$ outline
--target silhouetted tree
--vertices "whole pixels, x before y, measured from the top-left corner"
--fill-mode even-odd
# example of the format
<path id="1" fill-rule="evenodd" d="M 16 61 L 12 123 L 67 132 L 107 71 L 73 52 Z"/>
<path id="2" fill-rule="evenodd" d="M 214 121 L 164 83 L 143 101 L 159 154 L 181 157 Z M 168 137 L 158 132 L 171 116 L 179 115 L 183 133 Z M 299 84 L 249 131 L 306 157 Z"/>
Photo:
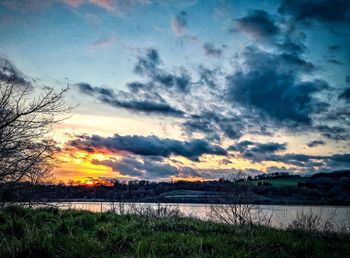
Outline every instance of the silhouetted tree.
<path id="1" fill-rule="evenodd" d="M 0 183 L 14 184 L 20 181 L 27 180 L 33 183 L 38 183 L 48 175 L 52 168 L 54 163 L 53 154 L 56 150 L 54 142 L 50 139 L 49 134 L 54 124 L 62 120 L 65 113 L 70 110 L 64 101 L 64 94 L 68 91 L 68 87 L 56 93 L 54 89 L 47 87 L 35 94 L 33 86 L 19 75 L 15 68 L 6 59 L 1 59 L 0 74 Z"/>

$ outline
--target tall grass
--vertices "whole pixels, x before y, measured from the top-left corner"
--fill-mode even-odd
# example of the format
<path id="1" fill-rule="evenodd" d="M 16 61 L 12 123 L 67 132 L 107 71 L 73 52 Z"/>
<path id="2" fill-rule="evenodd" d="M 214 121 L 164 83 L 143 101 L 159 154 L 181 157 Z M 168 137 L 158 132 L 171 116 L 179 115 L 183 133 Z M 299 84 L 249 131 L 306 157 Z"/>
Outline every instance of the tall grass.
<path id="1" fill-rule="evenodd" d="M 28 209 L 16 207 L 10 207 L 0 210 L 0 257 L 347 257 L 350 252 L 350 236 L 345 234 L 316 234 L 295 229 L 291 230 L 279 230 L 259 226 L 231 225 L 175 216 L 163 216 L 161 204 L 158 208 L 154 207 L 152 213 L 148 215 L 127 214 L 119 215 L 112 212 L 102 213 L 95 213 L 84 211 L 62 210 L 51 208 Z"/>
<path id="2" fill-rule="evenodd" d="M 293 220 L 287 227 L 290 230 L 294 230 L 298 231 L 315 233 L 326 234 L 350 234 L 350 225 L 347 223 L 336 223 L 335 220 L 337 210 L 335 209 L 329 214 L 323 214 L 322 209 L 320 212 L 316 213 L 311 210 L 306 211 L 304 210 L 297 212 Z"/>

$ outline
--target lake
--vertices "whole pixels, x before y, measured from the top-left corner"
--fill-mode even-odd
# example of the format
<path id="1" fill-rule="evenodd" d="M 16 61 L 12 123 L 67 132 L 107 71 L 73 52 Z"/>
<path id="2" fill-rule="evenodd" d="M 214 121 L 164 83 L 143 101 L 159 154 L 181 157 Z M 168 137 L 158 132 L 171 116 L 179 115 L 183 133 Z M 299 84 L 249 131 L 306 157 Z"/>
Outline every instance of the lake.
<path id="1" fill-rule="evenodd" d="M 322 221 L 330 221 L 339 228 L 343 226 L 350 227 L 350 206 L 314 206 L 280 205 L 259 205 L 259 212 L 267 218 L 270 218 L 270 222 L 273 227 L 281 228 L 285 228 L 301 214 L 311 214 L 320 215 Z M 131 207 L 136 206 L 140 209 L 150 207 L 155 208 L 157 204 L 151 203 L 124 203 L 119 207 L 118 203 L 102 202 L 63 202 L 58 205 L 63 209 L 69 209 L 67 208 L 82 210 L 86 210 L 94 212 L 105 212 L 110 210 L 114 207 L 117 212 L 121 209 L 121 207 L 127 211 Z M 209 216 L 210 212 L 209 204 L 193 204 L 181 203 L 179 204 L 161 204 L 165 207 L 179 209 L 185 216 L 199 218 L 199 219 L 208 220 L 213 219 Z"/>

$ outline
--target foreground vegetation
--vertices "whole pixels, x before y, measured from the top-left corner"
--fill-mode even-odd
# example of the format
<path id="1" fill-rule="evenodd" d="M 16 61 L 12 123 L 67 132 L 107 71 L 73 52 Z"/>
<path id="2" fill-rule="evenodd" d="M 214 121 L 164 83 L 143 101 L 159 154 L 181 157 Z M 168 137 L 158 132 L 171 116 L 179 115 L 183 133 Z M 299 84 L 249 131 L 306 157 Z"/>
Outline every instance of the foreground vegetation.
<path id="1" fill-rule="evenodd" d="M 85 211 L 59 210 L 55 208 L 27 209 L 15 207 L 0 210 L 0 257 L 347 257 L 350 252 L 350 236 L 338 234 L 307 233 L 295 230 L 280 230 L 254 226 L 247 226 L 228 225 L 202 221 L 196 219 L 175 217 L 165 218 L 151 216 L 129 215 L 118 215 L 111 213 L 93 213 Z"/>

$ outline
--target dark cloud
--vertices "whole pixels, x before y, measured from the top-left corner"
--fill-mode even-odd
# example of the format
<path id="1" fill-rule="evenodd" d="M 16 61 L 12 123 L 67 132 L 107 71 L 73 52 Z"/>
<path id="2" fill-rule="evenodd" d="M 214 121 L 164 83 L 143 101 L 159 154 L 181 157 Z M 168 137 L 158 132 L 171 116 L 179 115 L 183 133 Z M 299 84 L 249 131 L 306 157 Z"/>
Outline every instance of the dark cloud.
<path id="1" fill-rule="evenodd" d="M 189 119 L 183 123 L 184 130 L 190 135 L 194 132 L 200 132 L 206 134 L 207 138 L 219 141 L 221 137 L 220 134 L 222 134 L 226 137 L 233 139 L 237 139 L 241 137 L 243 133 L 243 121 L 233 115 L 229 116 L 220 114 L 220 113 L 217 109 L 216 112 L 212 111 L 204 111 L 199 115 L 193 116 Z"/>
<path id="2" fill-rule="evenodd" d="M 254 147 L 250 149 L 250 151 L 260 153 L 264 153 L 269 152 L 269 153 L 281 151 L 288 149 L 286 147 L 287 144 L 285 143 L 282 144 L 278 143 L 270 142 L 268 143 L 255 143 Z"/>
<path id="3" fill-rule="evenodd" d="M 172 19 L 171 24 L 172 29 L 177 36 L 182 36 L 184 33 L 186 29 L 188 24 L 187 20 L 188 16 L 186 12 L 184 11 L 182 11 Z"/>
<path id="4" fill-rule="evenodd" d="M 136 66 L 135 64 L 134 71 L 135 73 L 140 75 L 147 76 L 154 88 L 155 87 L 160 86 L 164 89 L 175 89 L 180 91 L 186 93 L 190 91 L 191 82 L 191 78 L 185 69 L 181 69 L 181 70 L 178 74 L 174 74 L 170 73 L 159 67 L 160 63 L 161 63 L 159 55 L 157 50 L 151 48 L 147 49 L 145 55 L 138 56 Z"/>
<path id="5" fill-rule="evenodd" d="M 350 164 L 350 154 L 335 154 L 331 156 L 330 155 L 329 159 L 334 162 L 337 162 Z"/>
<path id="6" fill-rule="evenodd" d="M 120 173 L 125 176 L 135 177 L 139 179 L 149 180 L 149 179 L 153 180 L 158 179 L 158 180 L 165 179 L 169 180 L 171 176 L 186 177 L 198 177 L 200 176 L 196 170 L 189 167 L 176 167 L 171 165 L 149 157 L 124 157 L 119 160 L 110 159 L 106 160 L 92 160 L 92 164 L 106 166 L 112 168 L 112 170 Z"/>
<path id="7" fill-rule="evenodd" d="M 127 86 L 130 91 L 130 92 L 134 93 L 138 93 L 141 90 L 147 87 L 147 84 L 145 84 L 140 82 L 134 81 L 136 82 L 127 83 Z"/>
<path id="8" fill-rule="evenodd" d="M 241 150 L 241 155 L 245 158 L 254 162 L 259 162 L 270 161 L 279 162 L 295 166 L 294 170 L 305 171 L 310 170 L 317 171 L 326 169 L 331 170 L 342 168 L 350 165 L 350 154 L 336 154 L 327 156 L 317 155 L 312 155 L 291 153 L 283 154 L 283 155 L 272 152 L 268 152 L 256 153 L 248 149 L 244 149 L 246 150 Z"/>
<path id="9" fill-rule="evenodd" d="M 230 160 L 228 159 L 221 159 L 223 160 L 219 161 L 219 164 L 225 165 L 232 164 L 234 163 Z"/>
<path id="10" fill-rule="evenodd" d="M 327 59 L 327 62 L 330 63 L 337 65 L 343 65 L 341 66 L 346 65 L 344 63 L 336 59 Z"/>
<path id="11" fill-rule="evenodd" d="M 242 152 L 248 148 L 249 146 L 254 145 L 255 145 L 255 143 L 251 141 L 246 140 L 235 144 L 228 147 L 228 150 L 238 151 Z"/>
<path id="12" fill-rule="evenodd" d="M 210 88 L 216 88 L 218 81 L 217 83 L 217 78 L 218 70 L 216 69 L 209 69 L 201 65 L 198 67 L 198 71 L 200 84 L 208 86 Z"/>
<path id="13" fill-rule="evenodd" d="M 177 168 L 168 164 L 154 161 L 149 159 L 138 159 L 127 157 L 125 157 L 120 160 L 101 160 L 103 161 L 96 160 L 92 160 L 92 163 L 96 165 L 102 165 L 113 168 L 111 169 L 124 175 L 143 179 L 152 178 L 152 179 L 159 178 L 163 178 L 161 177 L 167 178 L 178 174 Z"/>
<path id="14" fill-rule="evenodd" d="M 100 87 L 94 87 L 87 83 L 78 83 L 76 85 L 79 91 L 83 93 L 96 98 L 102 102 L 116 108 L 123 108 L 131 111 L 162 115 L 182 117 L 184 114 L 184 112 L 175 108 L 170 106 L 164 99 L 160 97 L 156 100 L 155 95 L 141 94 L 138 95 L 126 93 L 127 92 L 120 91 L 116 93 L 112 90 L 106 88 Z M 127 86 L 134 88 L 134 90 L 138 87 L 142 87 L 141 84 L 134 83 Z"/>
<path id="15" fill-rule="evenodd" d="M 296 54 L 288 53 L 276 53 L 259 50 L 255 47 L 247 46 L 243 52 L 244 61 L 248 69 L 252 69 L 255 65 L 260 69 L 266 70 L 269 66 L 271 70 L 273 70 L 279 73 L 292 73 L 294 76 L 300 73 L 312 73 L 318 70 L 313 63 L 307 61 L 300 56 Z"/>
<path id="16" fill-rule="evenodd" d="M 121 136 L 117 134 L 112 137 L 102 137 L 97 135 L 89 136 L 78 136 L 77 139 L 71 141 L 67 144 L 78 149 L 95 148 L 101 148 L 106 149 L 112 152 L 125 151 L 139 155 L 150 156 L 158 156 L 167 157 L 174 155 L 182 156 L 195 161 L 198 161 L 200 156 L 204 154 L 223 155 L 227 154 L 226 150 L 219 146 L 210 144 L 207 140 L 197 139 L 189 141 L 181 141 L 170 139 L 162 139 L 155 136 Z"/>
<path id="17" fill-rule="evenodd" d="M 217 48 L 211 43 L 205 43 L 203 46 L 204 53 L 208 56 L 220 57 L 222 53 L 222 49 L 218 48 Z"/>
<path id="18" fill-rule="evenodd" d="M 288 53 L 299 54 L 303 53 L 308 49 L 304 43 L 306 36 L 296 25 L 296 24 L 287 20 L 282 16 L 272 15 L 263 10 L 250 10 L 247 15 L 236 20 L 234 28 L 229 31 L 233 32 L 237 31 L 245 33 L 254 39 L 255 43 L 267 45 L 268 47 L 273 48 L 277 51 Z"/>
<path id="19" fill-rule="evenodd" d="M 240 18 L 236 20 L 234 28 L 229 31 L 235 32 L 238 31 L 245 33 L 255 40 L 255 43 L 264 44 L 274 48 L 278 51 L 295 54 L 299 54 L 303 53 L 307 49 L 304 43 L 306 37 L 304 33 L 297 28 L 294 23 L 286 21 L 285 17 L 278 16 L 274 16 L 270 14 L 263 10 L 250 10 L 247 15 Z"/>
<path id="20" fill-rule="evenodd" d="M 307 167 L 320 166 L 324 165 L 323 160 L 328 159 L 326 156 L 310 155 L 301 154 L 289 153 L 290 154 L 280 155 L 273 154 L 267 155 L 263 158 L 268 161 L 273 161 L 282 162 L 286 164 L 289 164 L 300 167 Z"/>
<path id="21" fill-rule="evenodd" d="M 286 34 L 286 38 L 281 42 L 277 42 L 275 43 L 277 48 L 282 51 L 289 53 L 297 53 L 297 54 L 305 52 L 306 48 L 306 47 L 302 41 L 298 39 L 294 39 L 287 35 Z"/>
<path id="22" fill-rule="evenodd" d="M 340 45 L 334 44 L 333 45 L 329 45 L 328 48 L 329 51 L 332 52 L 338 52 L 342 50 L 342 47 Z"/>
<path id="23" fill-rule="evenodd" d="M 5 58 L 1 57 L 0 58 L 0 81 L 6 82 L 10 82 L 15 84 L 18 86 L 24 86 L 32 88 L 32 85 L 30 81 L 24 76 L 22 72 L 18 70 L 14 64 L 9 60 Z"/>
<path id="24" fill-rule="evenodd" d="M 322 121 L 329 121 L 333 123 L 335 122 L 340 125 L 350 125 L 350 109 L 344 105 L 329 111 L 327 113 L 323 114 L 321 118 L 319 119 Z"/>
<path id="25" fill-rule="evenodd" d="M 243 141 L 233 145 L 229 146 L 228 150 L 233 150 L 239 152 L 241 156 L 245 159 L 252 160 L 250 161 L 256 162 L 260 162 L 264 161 L 267 157 L 268 156 L 273 155 L 273 153 L 287 149 L 286 148 L 286 144 L 272 143 L 274 142 L 266 143 L 256 143 L 249 141 Z"/>
<path id="26" fill-rule="evenodd" d="M 96 94 L 102 95 L 107 97 L 112 97 L 114 96 L 114 92 L 110 89 L 105 88 L 101 87 L 94 87 L 87 83 L 83 83 L 83 82 L 81 83 L 77 83 L 76 86 L 77 86 L 79 91 L 87 95 L 93 96 Z"/>
<path id="27" fill-rule="evenodd" d="M 346 141 L 350 139 L 350 135 L 349 130 L 343 127 L 337 126 L 322 125 L 318 125 L 314 127 L 314 129 L 322 134 L 322 136 L 328 139 L 339 141 Z"/>
<path id="28" fill-rule="evenodd" d="M 139 74 L 145 75 L 146 74 L 152 74 L 156 73 L 157 67 L 160 63 L 160 59 L 159 54 L 157 50 L 152 48 L 148 48 L 150 49 L 146 49 L 146 53 L 142 56 L 139 56 L 136 64 L 134 68 L 134 71 Z"/>
<path id="29" fill-rule="evenodd" d="M 294 153 L 280 154 L 277 152 L 286 150 L 286 144 L 274 143 L 273 142 L 267 143 L 257 143 L 249 141 L 242 141 L 231 146 L 227 149 L 237 151 L 244 158 L 249 160 L 253 162 L 259 163 L 267 161 L 271 161 L 278 162 L 295 166 L 293 169 L 294 172 L 309 171 L 332 170 L 341 168 L 345 168 L 350 165 L 350 154 L 337 154 L 325 156 L 319 155 L 311 155 Z M 321 141 L 315 141 L 311 142 L 314 146 L 325 143 Z"/>
<path id="30" fill-rule="evenodd" d="M 346 88 L 339 96 L 339 99 L 343 99 L 347 102 L 350 102 L 350 87 Z"/>
<path id="31" fill-rule="evenodd" d="M 320 145 L 324 145 L 326 143 L 322 140 L 314 140 L 310 142 L 306 145 L 311 148 L 311 147 L 315 147 Z"/>
<path id="32" fill-rule="evenodd" d="M 240 153 L 244 158 L 251 160 L 255 162 L 260 162 L 265 160 L 267 155 L 268 156 L 277 152 L 286 150 L 287 148 L 287 144 L 285 143 L 274 143 L 276 142 L 261 143 L 249 141 L 245 140 L 247 141 L 242 141 L 228 147 L 228 150 L 236 151 Z"/>
<path id="33" fill-rule="evenodd" d="M 269 40 L 273 37 L 279 34 L 280 30 L 276 23 L 275 19 L 270 14 L 263 10 L 251 10 L 247 16 L 241 18 L 236 20 L 236 29 L 246 33 L 256 40 Z"/>
<path id="34" fill-rule="evenodd" d="M 238 103 L 242 106 L 247 108 L 248 111 L 252 109 L 275 120 L 283 123 L 304 124 L 311 124 L 311 115 L 325 109 L 327 104 L 317 99 L 312 95 L 330 87 L 327 83 L 321 80 L 307 81 L 302 81 L 298 78 L 300 73 L 313 71 L 314 66 L 297 56 L 286 54 L 273 54 L 261 51 L 251 48 L 247 48 L 244 54 L 246 69 L 243 71 L 239 71 L 227 77 L 228 87 L 226 94 L 226 100 L 233 104 Z"/>
<path id="35" fill-rule="evenodd" d="M 337 26 L 342 25 L 348 26 L 350 23 L 350 1 L 346 0 L 324 0 L 320 1 L 308 0 L 284 0 L 279 8 L 279 12 L 282 14 L 286 14 L 292 16 L 295 21 L 300 22 L 304 24 L 312 24 L 313 22 L 317 22 L 332 26 L 337 25 Z"/>

